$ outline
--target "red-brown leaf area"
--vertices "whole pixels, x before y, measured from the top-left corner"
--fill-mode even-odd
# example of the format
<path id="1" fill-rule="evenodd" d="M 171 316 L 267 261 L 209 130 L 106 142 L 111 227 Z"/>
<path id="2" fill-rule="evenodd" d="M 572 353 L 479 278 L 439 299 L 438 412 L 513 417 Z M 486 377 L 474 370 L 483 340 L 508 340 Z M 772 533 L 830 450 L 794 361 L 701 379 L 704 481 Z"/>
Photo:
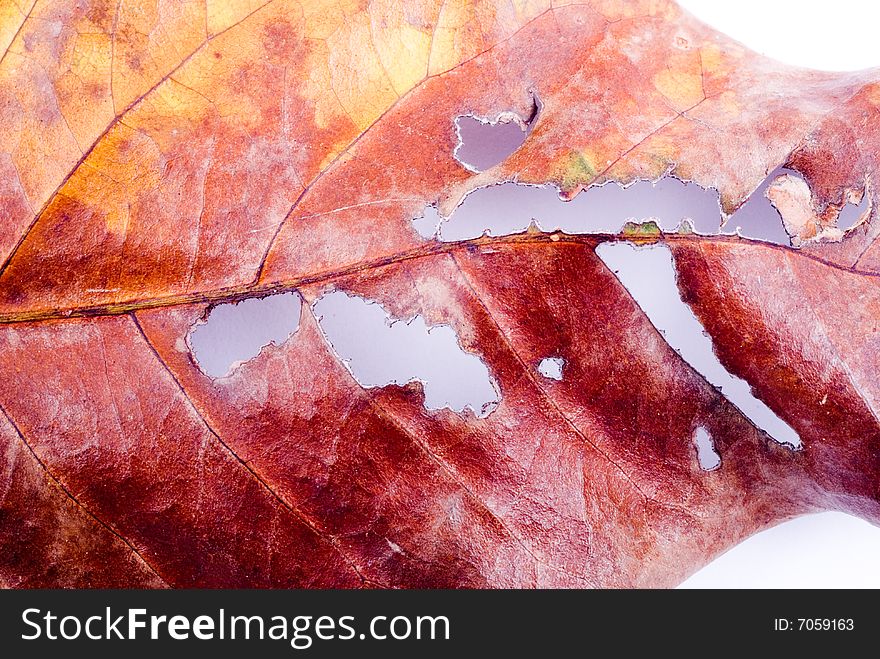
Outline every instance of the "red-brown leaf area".
<path id="1" fill-rule="evenodd" d="M 760 57 L 695 21 L 670 2 L 509 3 L 498 0 L 331 2 L 15 1 L 0 13 L 0 436 L 0 584 L 9 587 L 498 587 L 671 586 L 755 531 L 798 514 L 836 508 L 880 522 L 880 240 L 875 208 L 880 146 L 880 73 L 835 74 L 793 69 Z M 671 348 L 594 251 L 607 237 L 530 233 L 449 244 L 423 239 L 410 223 L 430 203 L 448 215 L 467 191 L 502 180 L 557 184 L 568 197 L 593 184 L 675 175 L 719 190 L 725 212 L 733 211 L 780 164 L 803 173 L 816 217 L 830 223 L 845 201 L 869 194 L 868 216 L 838 242 L 810 241 L 797 250 L 730 237 L 658 236 L 674 252 L 680 291 L 711 336 L 720 361 L 801 435 L 803 451 L 772 442 Z M 327 345 L 309 304 L 333 288 L 378 301 L 396 317 L 452 326 L 462 347 L 483 359 L 502 392 L 499 407 L 486 417 L 424 408 L 421 384 L 363 389 Z M 305 300 L 297 333 L 217 380 L 196 366 L 185 338 L 212 303 L 295 289 Z M 532 114 L 541 111 L 524 145 L 500 165 L 475 175 L 453 159 L 456 115 Z M 701 471 L 692 440 L 697 426 L 708 428 L 723 462 L 716 471 Z M 534 367 L 550 353 L 567 360 L 562 381 L 540 378 Z"/>

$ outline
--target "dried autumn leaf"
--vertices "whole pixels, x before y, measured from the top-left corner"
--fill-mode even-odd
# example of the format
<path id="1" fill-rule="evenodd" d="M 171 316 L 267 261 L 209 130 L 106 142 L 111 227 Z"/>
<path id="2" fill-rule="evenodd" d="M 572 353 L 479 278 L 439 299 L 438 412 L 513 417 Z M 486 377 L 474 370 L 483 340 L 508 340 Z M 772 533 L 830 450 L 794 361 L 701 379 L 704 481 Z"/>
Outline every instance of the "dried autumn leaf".
<path id="1" fill-rule="evenodd" d="M 670 586 L 760 528 L 802 513 L 831 508 L 880 521 L 880 379 L 880 245 L 874 184 L 880 162 L 880 75 L 799 71 L 760 57 L 697 22 L 670 2 L 511 3 L 491 0 L 331 3 L 7 1 L 0 11 L 0 441 L 0 583 L 7 586 L 340 586 Z M 673 175 L 719 191 L 723 211 L 730 214 L 780 165 L 800 173 L 807 186 L 780 182 L 771 192 L 798 249 L 727 236 L 656 233 L 643 226 L 626 238 L 671 249 L 681 294 L 710 336 L 720 362 L 799 435 L 799 452 L 773 441 L 672 348 L 595 250 L 615 236 L 539 232 L 450 242 L 421 237 L 411 222 L 433 204 L 447 218 L 468 192 L 501 181 L 556 185 L 568 199 L 593 185 Z M 334 288 L 381 304 L 392 316 L 452 327 L 462 348 L 483 360 L 501 396 L 489 414 L 426 409 L 422 384 L 363 388 L 328 345 L 311 305 Z M 305 301 L 297 331 L 219 379 L 201 373 L 186 338 L 212 304 L 294 289 Z M 476 174 L 455 161 L 457 116 L 530 121 L 526 142 L 501 163 Z M 722 465 L 702 470 L 692 440 L 698 428 L 711 435 Z M 840 208 L 867 195 L 867 212 L 845 233 L 834 226 Z M 551 353 L 565 368 L 559 378 L 542 376 L 536 366 Z"/>

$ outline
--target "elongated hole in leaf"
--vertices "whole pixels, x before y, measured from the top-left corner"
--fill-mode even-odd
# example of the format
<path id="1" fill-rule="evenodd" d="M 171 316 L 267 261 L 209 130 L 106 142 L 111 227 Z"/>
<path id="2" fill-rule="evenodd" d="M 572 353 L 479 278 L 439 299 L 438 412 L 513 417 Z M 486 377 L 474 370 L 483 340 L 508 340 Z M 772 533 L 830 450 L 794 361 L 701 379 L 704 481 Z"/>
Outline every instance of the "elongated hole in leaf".
<path id="1" fill-rule="evenodd" d="M 501 236 L 525 232 L 532 223 L 543 232 L 561 231 L 571 234 L 621 234 L 628 223 L 654 222 L 663 232 L 687 231 L 703 235 L 731 235 L 789 246 L 790 240 L 778 213 L 763 193 L 774 177 L 781 173 L 798 173 L 778 167 L 739 209 L 724 222 L 717 192 L 669 175 L 654 181 L 639 180 L 625 186 L 612 182 L 589 187 L 571 200 L 564 200 L 555 186 L 504 182 L 475 189 L 467 195 L 448 218 L 441 217 L 434 206 L 427 206 L 422 216 L 413 219 L 413 226 L 421 236 L 448 242 L 477 238 L 482 235 Z"/>
<path id="2" fill-rule="evenodd" d="M 417 381 L 423 384 L 426 410 L 448 408 L 460 413 L 469 408 L 479 417 L 485 417 L 493 411 L 500 401 L 499 390 L 486 365 L 478 356 L 463 350 L 453 329 L 447 325 L 427 326 L 421 315 L 407 320 L 393 319 L 378 303 L 338 291 L 323 295 L 312 307 L 325 338 L 359 384 L 366 388 L 401 385 Z"/>
<path id="3" fill-rule="evenodd" d="M 721 463 L 721 458 L 716 449 L 712 438 L 707 429 L 701 426 L 696 429 L 694 437 L 694 444 L 697 451 L 697 456 L 700 468 L 706 471 L 711 471 L 720 467 Z"/>
<path id="4" fill-rule="evenodd" d="M 284 293 L 261 298 L 249 298 L 236 303 L 222 304 L 212 308 L 204 321 L 195 325 L 189 333 L 188 342 L 197 365 L 208 376 L 216 378 L 230 374 L 236 366 L 258 355 L 261 349 L 270 344 L 281 344 L 298 329 L 301 307 L 301 299 L 297 293 Z"/>
<path id="5" fill-rule="evenodd" d="M 672 255 L 667 246 L 661 244 L 639 247 L 627 242 L 608 242 L 598 245 L 596 252 L 629 292 L 667 342 L 682 358 L 715 387 L 758 427 L 779 443 L 798 450 L 801 446 L 801 440 L 795 431 L 752 393 L 750 385 L 746 381 L 731 374 L 722 365 L 713 351 L 712 341 L 691 309 L 681 298 L 676 281 L 676 273 Z"/>

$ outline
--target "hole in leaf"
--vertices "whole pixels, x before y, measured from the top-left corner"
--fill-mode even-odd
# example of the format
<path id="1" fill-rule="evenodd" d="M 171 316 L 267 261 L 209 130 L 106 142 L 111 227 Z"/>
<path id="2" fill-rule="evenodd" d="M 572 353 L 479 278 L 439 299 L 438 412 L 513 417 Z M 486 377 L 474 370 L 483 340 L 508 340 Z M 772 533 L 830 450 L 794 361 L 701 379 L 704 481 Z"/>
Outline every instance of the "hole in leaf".
<path id="1" fill-rule="evenodd" d="M 754 396 L 748 383 L 728 372 L 715 355 L 711 340 L 689 306 L 681 298 L 676 281 L 676 273 L 671 252 L 664 244 L 639 247 L 627 242 L 606 242 L 597 246 L 596 253 L 616 276 L 667 342 L 682 358 L 715 387 L 749 419 L 774 440 L 795 449 L 801 448 L 801 440 L 795 431 L 760 400 Z"/>
<path id="2" fill-rule="evenodd" d="M 765 194 L 767 188 L 780 176 L 786 174 L 799 178 L 803 177 L 796 171 L 782 167 L 778 167 L 770 173 L 746 201 L 724 224 L 723 233 L 727 235 L 739 235 L 747 238 L 769 242 L 781 245 L 790 246 L 791 240 L 782 222 L 780 215 Z"/>
<path id="3" fill-rule="evenodd" d="M 540 230 L 549 232 L 559 230 L 572 234 L 591 233 L 620 233 L 627 221 L 655 219 L 663 230 L 675 231 L 684 218 L 690 218 L 695 230 L 717 233 L 721 224 L 717 193 L 671 177 L 665 177 L 657 182 L 639 181 L 626 187 L 611 183 L 586 189 L 570 201 L 563 200 L 554 186 L 536 186 L 507 182 L 476 189 L 467 195 L 451 216 L 440 223 L 439 240 L 454 241 L 476 238 L 484 234 L 498 236 L 524 232 L 533 221 Z"/>
<path id="4" fill-rule="evenodd" d="M 840 211 L 837 221 L 837 227 L 842 231 L 846 231 L 854 227 L 861 219 L 868 206 L 868 201 L 869 195 L 866 191 L 862 196 L 861 202 L 855 204 L 851 202 L 846 203 Z"/>
<path id="5" fill-rule="evenodd" d="M 762 192 L 779 173 L 798 173 L 778 167 L 762 184 L 743 206 L 723 224 L 717 191 L 668 175 L 656 181 L 638 180 L 624 187 L 615 182 L 589 187 L 569 201 L 560 197 L 558 189 L 552 185 L 534 185 L 506 182 L 478 188 L 470 192 L 448 218 L 441 217 L 434 206 L 427 206 L 422 216 L 413 220 L 413 226 L 422 237 L 449 242 L 477 238 L 483 235 L 500 236 L 525 232 L 531 223 L 544 232 L 561 231 L 571 234 L 620 234 L 628 223 L 654 221 L 663 232 L 675 232 L 687 221 L 689 230 L 702 235 L 727 234 L 789 246 L 790 240 L 778 213 Z"/>
<path id="6" fill-rule="evenodd" d="M 448 325 L 427 326 L 421 315 L 405 320 L 394 319 L 377 303 L 339 291 L 334 291 L 323 296 L 313 304 L 313 308 L 325 338 L 359 384 L 366 388 L 400 385 L 418 381 L 423 384 L 426 410 L 448 408 L 460 413 L 469 408 L 479 417 L 487 417 L 500 401 L 499 391 L 484 362 L 476 355 L 466 352 L 460 347 L 454 330 Z"/>
<path id="7" fill-rule="evenodd" d="M 455 159 L 470 171 L 481 172 L 502 162 L 522 145 L 528 134 L 527 128 L 518 116 L 512 113 L 504 113 L 495 120 L 487 120 L 471 115 L 462 115 L 455 119 L 458 143 L 453 152 Z"/>
<path id="8" fill-rule="evenodd" d="M 425 207 L 422 216 L 415 218 L 412 222 L 414 228 L 421 237 L 428 239 L 435 238 L 440 229 L 440 226 L 443 219 L 436 206 L 430 205 Z"/>
<path id="9" fill-rule="evenodd" d="M 212 378 L 227 376 L 240 364 L 258 355 L 261 349 L 270 344 L 281 344 L 298 329 L 301 307 L 301 299 L 297 293 L 284 293 L 260 298 L 250 298 L 235 303 L 221 304 L 210 309 L 206 318 L 193 326 L 188 336 L 188 343 L 194 358 L 201 371 Z"/>
<path id="10" fill-rule="evenodd" d="M 563 369 L 566 361 L 562 358 L 556 357 L 549 357 L 541 360 L 537 369 L 540 374 L 546 378 L 561 381 L 563 376 Z"/>
<path id="11" fill-rule="evenodd" d="M 697 451 L 697 455 L 700 468 L 706 471 L 711 471 L 717 469 L 721 463 L 721 458 L 715 448 L 712 438 L 707 429 L 701 426 L 696 429 L 694 437 L 694 444 Z"/>

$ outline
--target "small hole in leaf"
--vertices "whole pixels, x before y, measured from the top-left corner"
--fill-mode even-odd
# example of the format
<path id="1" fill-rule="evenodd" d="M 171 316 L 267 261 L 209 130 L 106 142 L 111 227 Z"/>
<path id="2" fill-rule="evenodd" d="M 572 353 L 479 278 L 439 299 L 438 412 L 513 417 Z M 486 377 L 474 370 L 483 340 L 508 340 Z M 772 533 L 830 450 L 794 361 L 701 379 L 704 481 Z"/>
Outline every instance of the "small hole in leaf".
<path id="1" fill-rule="evenodd" d="M 549 357 L 541 360 L 538 366 L 537 370 L 543 377 L 554 380 L 561 381 L 563 377 L 563 369 L 566 361 L 562 358 L 556 357 Z"/>
<path id="2" fill-rule="evenodd" d="M 697 455 L 700 468 L 706 471 L 711 471 L 720 467 L 721 461 L 721 457 L 717 452 L 712 438 L 707 429 L 701 426 L 696 429 L 694 437 L 694 444 L 697 451 Z"/>
<path id="3" fill-rule="evenodd" d="M 500 396 L 497 386 L 486 365 L 477 355 L 464 351 L 459 344 L 455 331 L 448 325 L 427 326 L 421 315 L 405 320 L 391 318 L 384 308 L 375 302 L 339 291 L 334 291 L 323 296 L 312 306 L 325 338 L 359 384 L 366 388 L 400 385 L 418 381 L 423 384 L 425 408 L 431 410 L 447 408 L 460 413 L 469 408 L 479 417 L 488 416 L 498 405 Z"/>
<path id="4" fill-rule="evenodd" d="M 436 237 L 440 229 L 440 226 L 443 219 L 439 214 L 437 207 L 433 205 L 425 206 L 423 213 L 420 217 L 413 219 L 412 224 L 417 233 L 424 238 L 430 239 Z"/>
<path id="5" fill-rule="evenodd" d="M 189 333 L 188 342 L 196 362 L 202 372 L 215 379 L 227 375 L 238 365 L 258 355 L 261 349 L 270 344 L 281 344 L 298 329 L 301 307 L 301 299 L 297 293 L 284 293 L 260 298 L 249 298 L 236 303 L 220 304 L 210 310 L 205 320 L 195 325 Z"/>
<path id="6" fill-rule="evenodd" d="M 667 246 L 661 244 L 639 247 L 627 242 L 604 242 L 597 247 L 596 253 L 615 275 L 671 347 L 689 364 L 757 426 L 778 443 L 797 449 L 801 448 L 801 440 L 793 429 L 752 393 L 750 385 L 744 380 L 729 373 L 715 355 L 711 339 L 691 309 L 681 298 L 676 281 L 676 273 L 672 255 Z"/>
<path id="7" fill-rule="evenodd" d="M 460 116 L 455 119 L 458 141 L 454 154 L 455 159 L 466 168 L 475 172 L 482 172 L 502 162 L 522 145 L 528 134 L 526 127 L 517 116 L 509 112 L 492 121 L 469 115 Z"/>
<path id="8" fill-rule="evenodd" d="M 837 221 L 837 227 L 842 231 L 846 231 L 854 227 L 861 219 L 868 207 L 868 203 L 869 195 L 866 191 L 863 195 L 861 201 L 856 204 L 850 202 L 845 204 L 840 211 Z"/>

